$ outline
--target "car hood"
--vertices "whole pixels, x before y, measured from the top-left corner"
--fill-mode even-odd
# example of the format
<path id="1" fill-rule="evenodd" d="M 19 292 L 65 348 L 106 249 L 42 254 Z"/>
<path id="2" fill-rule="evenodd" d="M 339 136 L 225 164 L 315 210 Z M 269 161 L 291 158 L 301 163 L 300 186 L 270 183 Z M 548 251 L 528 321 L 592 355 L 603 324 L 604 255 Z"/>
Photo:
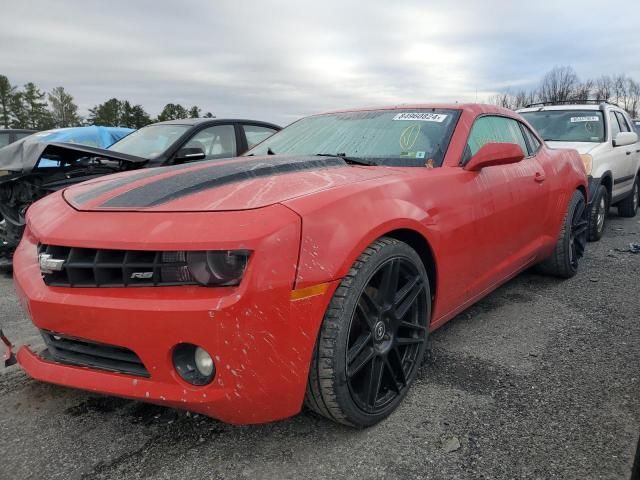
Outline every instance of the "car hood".
<path id="1" fill-rule="evenodd" d="M 245 157 L 222 161 L 213 161 L 128 172 L 80 184 L 67 189 L 63 193 L 65 200 L 75 209 L 83 211 L 152 211 L 161 212 L 184 211 L 221 211 L 254 209 L 325 190 L 393 174 L 394 169 L 382 167 L 366 167 L 348 165 L 342 158 L 311 156 L 279 156 Z"/>
<path id="2" fill-rule="evenodd" d="M 587 142 L 573 142 L 551 141 L 547 141 L 546 143 L 549 148 L 556 149 L 573 149 L 577 150 L 579 154 L 587 154 L 600 145 L 599 143 Z"/>
<path id="3" fill-rule="evenodd" d="M 30 173 L 41 158 L 57 158 L 70 161 L 85 157 L 93 157 L 126 162 L 133 164 L 141 164 L 148 161 L 146 159 L 95 147 L 68 143 L 52 142 L 34 142 L 28 136 L 0 149 L 0 170 L 24 173 Z"/>

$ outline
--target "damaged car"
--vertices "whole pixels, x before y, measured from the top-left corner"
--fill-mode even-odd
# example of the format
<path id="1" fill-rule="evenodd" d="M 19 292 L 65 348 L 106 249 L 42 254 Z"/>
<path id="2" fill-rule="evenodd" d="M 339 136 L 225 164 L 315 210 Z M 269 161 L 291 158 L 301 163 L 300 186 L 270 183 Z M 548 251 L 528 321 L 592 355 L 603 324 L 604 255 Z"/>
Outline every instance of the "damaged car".
<path id="1" fill-rule="evenodd" d="M 127 132 L 106 144 L 100 143 L 80 145 L 78 141 L 70 143 L 68 138 L 52 141 L 43 133 L 33 135 L 0 150 L 0 268 L 10 269 L 12 256 L 24 229 L 24 216 L 27 208 L 36 200 L 70 185 L 113 173 L 149 167 L 177 164 L 200 160 L 233 157 L 245 151 L 280 129 L 276 124 L 249 120 L 210 119 L 186 119 L 156 123 L 131 133 L 132 129 L 116 129 Z"/>
<path id="2" fill-rule="evenodd" d="M 304 406 L 331 420 L 360 429 L 382 421 L 398 407 L 414 381 L 426 351 L 429 333 L 522 271 L 532 266 L 563 279 L 575 275 L 586 244 L 587 178 L 582 160 L 575 150 L 551 150 L 518 114 L 500 107 L 471 104 L 401 106 L 320 114 L 299 120 L 255 147 L 243 158 L 119 174 L 70 187 L 48 196 L 28 209 L 26 232 L 15 254 L 15 284 L 21 303 L 46 342 L 43 350 L 20 346 L 16 358 L 28 375 L 42 381 L 189 410 L 236 424 L 268 422 L 297 414 Z"/>

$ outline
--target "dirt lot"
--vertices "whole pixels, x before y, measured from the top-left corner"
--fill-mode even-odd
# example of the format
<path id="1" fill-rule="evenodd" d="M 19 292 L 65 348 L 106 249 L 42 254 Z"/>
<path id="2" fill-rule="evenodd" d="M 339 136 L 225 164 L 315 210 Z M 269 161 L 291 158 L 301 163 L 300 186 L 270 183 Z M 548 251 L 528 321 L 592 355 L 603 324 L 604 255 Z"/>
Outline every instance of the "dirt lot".
<path id="1" fill-rule="evenodd" d="M 416 383 L 401 408 L 380 426 L 364 431 L 353 431 L 305 413 L 285 421 L 259 426 L 234 427 L 184 412 L 42 384 L 28 379 L 18 367 L 0 370 L 0 477 L 8 479 L 39 478 L 252 478 L 328 478 L 434 478 L 628 479 L 640 426 L 640 254 L 616 251 L 640 240 L 640 219 L 617 219 L 614 209 L 604 240 L 590 245 L 578 276 L 565 282 L 526 272 L 456 318 L 433 335 L 434 359 L 421 369 Z M 18 307 L 10 278 L 0 276 L 0 310 L 5 331 L 16 343 L 41 343 L 37 334 Z"/>

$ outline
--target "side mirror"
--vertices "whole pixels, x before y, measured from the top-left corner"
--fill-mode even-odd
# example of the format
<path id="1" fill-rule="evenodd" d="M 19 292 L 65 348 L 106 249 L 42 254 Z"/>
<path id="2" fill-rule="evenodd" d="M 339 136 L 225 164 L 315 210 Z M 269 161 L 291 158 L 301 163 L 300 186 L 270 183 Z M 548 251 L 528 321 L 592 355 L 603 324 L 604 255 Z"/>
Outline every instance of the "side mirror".
<path id="1" fill-rule="evenodd" d="M 636 143 L 638 140 L 638 134 L 634 132 L 619 132 L 615 137 L 613 141 L 613 147 L 625 146 Z"/>
<path id="2" fill-rule="evenodd" d="M 183 162 L 201 160 L 206 158 L 204 151 L 199 147 L 183 147 L 176 153 L 175 158 L 175 162 Z"/>
<path id="3" fill-rule="evenodd" d="M 463 168 L 468 171 L 478 171 L 485 167 L 512 164 L 521 161 L 525 156 L 523 150 L 518 144 L 510 143 L 487 143 L 481 147 L 478 151 L 468 162 Z"/>

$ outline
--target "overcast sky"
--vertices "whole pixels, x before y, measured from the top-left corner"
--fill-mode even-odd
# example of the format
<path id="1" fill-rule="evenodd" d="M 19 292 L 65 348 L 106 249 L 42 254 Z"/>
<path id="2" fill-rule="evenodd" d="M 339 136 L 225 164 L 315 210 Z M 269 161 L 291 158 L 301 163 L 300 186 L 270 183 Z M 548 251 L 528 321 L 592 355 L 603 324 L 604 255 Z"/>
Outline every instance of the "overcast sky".
<path id="1" fill-rule="evenodd" d="M 141 104 L 153 116 L 168 102 L 199 106 L 219 117 L 247 117 L 286 124 L 302 115 L 327 110 L 367 105 L 438 101 L 482 101 L 501 89 L 535 86 L 544 72 L 556 65 L 572 65 L 581 78 L 624 72 L 640 81 L 640 0 L 619 0 L 611 3 L 600 0 L 474 1 L 325 0 L 317 1 L 165 1 L 113 0 L 98 2 L 25 0 L 4 2 L 0 15 L 0 70 L 14 85 L 32 81 L 45 91 L 61 84 L 74 96 L 83 115 L 92 106 L 114 96 Z"/>

